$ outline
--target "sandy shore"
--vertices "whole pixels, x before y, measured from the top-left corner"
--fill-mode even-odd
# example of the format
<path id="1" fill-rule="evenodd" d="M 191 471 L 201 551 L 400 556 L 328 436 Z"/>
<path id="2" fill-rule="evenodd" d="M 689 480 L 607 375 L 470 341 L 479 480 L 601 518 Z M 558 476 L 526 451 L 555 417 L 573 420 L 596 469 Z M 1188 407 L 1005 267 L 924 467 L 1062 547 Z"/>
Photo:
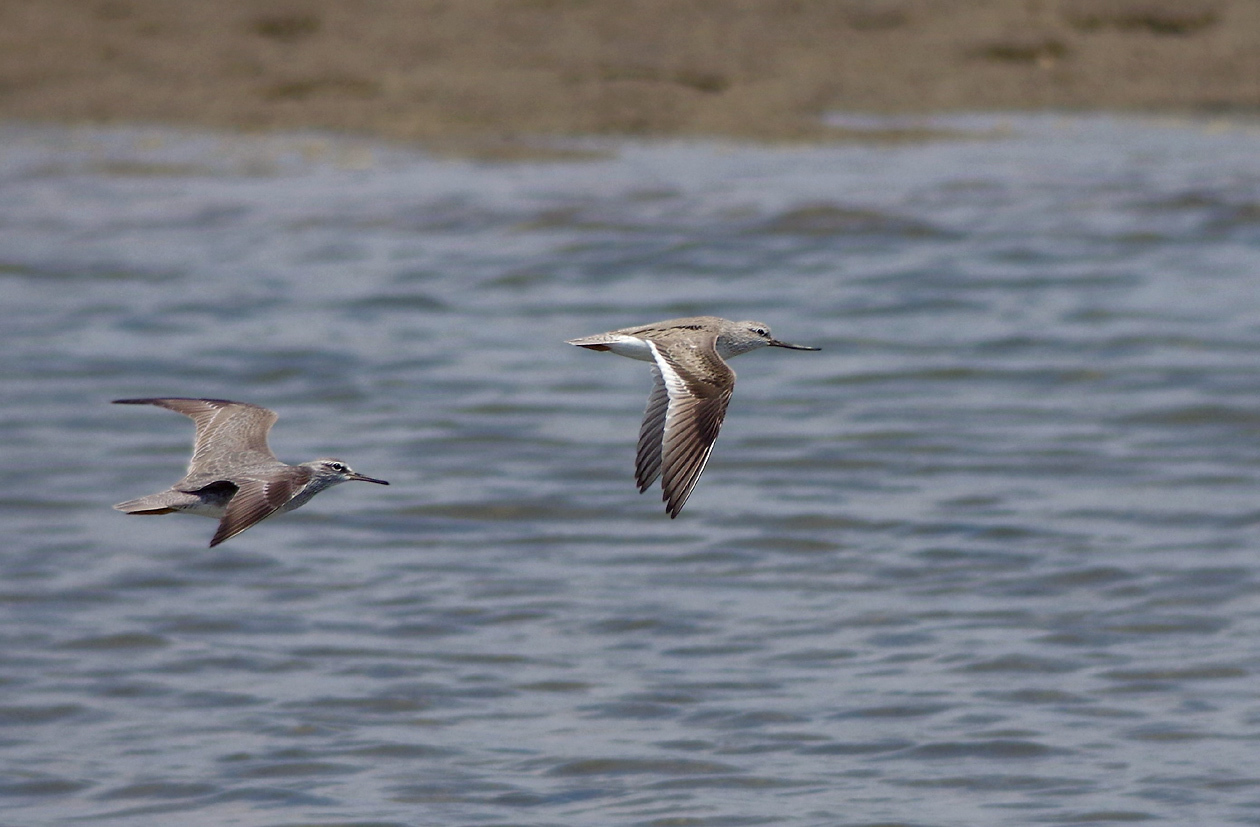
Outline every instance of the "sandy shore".
<path id="1" fill-rule="evenodd" d="M 728 136 L 764 140 L 825 138 L 818 116 L 824 111 L 889 112 L 1055 108 L 1256 113 L 1260 108 L 1260 2 L 1256 0 L 68 0 L 0 0 L 0 118 L 78 122 L 156 122 L 259 130 L 316 128 L 421 142 L 458 151 L 546 136 L 591 134 Z"/>

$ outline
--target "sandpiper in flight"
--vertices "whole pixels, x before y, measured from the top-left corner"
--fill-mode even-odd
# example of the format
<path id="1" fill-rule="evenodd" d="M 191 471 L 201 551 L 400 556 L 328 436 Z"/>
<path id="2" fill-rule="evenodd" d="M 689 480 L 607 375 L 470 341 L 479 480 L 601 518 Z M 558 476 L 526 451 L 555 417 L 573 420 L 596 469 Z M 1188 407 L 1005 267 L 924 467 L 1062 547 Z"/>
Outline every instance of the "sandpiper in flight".
<path id="1" fill-rule="evenodd" d="M 114 404 L 151 404 L 192 417 L 196 427 L 194 450 L 186 476 L 168 490 L 118 504 L 113 507 L 128 514 L 153 515 L 181 512 L 216 518 L 221 521 L 209 547 L 216 546 L 271 515 L 294 510 L 328 487 L 353 480 L 389 485 L 386 481 L 358 474 L 338 459 L 323 458 L 291 466 L 278 460 L 267 445 L 267 435 L 278 414 L 256 405 L 219 399 L 173 398 L 117 399 Z"/>
<path id="2" fill-rule="evenodd" d="M 652 363 L 654 382 L 640 430 L 636 460 L 636 481 L 642 494 L 660 477 L 666 509 L 671 518 L 677 517 L 705 467 L 722 424 L 737 376 L 724 360 L 764 346 L 813 351 L 819 348 L 789 344 L 773 338 L 767 325 L 753 321 L 736 322 L 710 315 L 663 321 L 566 341 L 570 344 Z"/>

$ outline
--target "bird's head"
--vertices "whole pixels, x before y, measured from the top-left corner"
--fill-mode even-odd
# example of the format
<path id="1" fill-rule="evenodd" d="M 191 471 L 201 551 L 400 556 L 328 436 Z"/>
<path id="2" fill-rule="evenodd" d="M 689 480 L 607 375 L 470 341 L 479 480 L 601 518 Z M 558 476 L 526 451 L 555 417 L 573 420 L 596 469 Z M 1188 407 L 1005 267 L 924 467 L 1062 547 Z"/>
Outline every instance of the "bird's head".
<path id="1" fill-rule="evenodd" d="M 766 346 L 777 347 L 796 350 L 816 351 L 820 348 L 792 344 L 781 341 L 774 338 L 768 325 L 755 321 L 747 320 L 735 323 L 734 335 L 723 336 L 719 343 L 720 348 L 731 355 L 735 355 Z"/>
<path id="2" fill-rule="evenodd" d="M 387 481 L 366 476 L 356 472 L 341 460 L 333 458 L 322 458 L 301 464 L 313 471 L 316 479 L 324 482 L 324 487 L 348 481 L 361 481 L 384 485 L 389 485 Z"/>

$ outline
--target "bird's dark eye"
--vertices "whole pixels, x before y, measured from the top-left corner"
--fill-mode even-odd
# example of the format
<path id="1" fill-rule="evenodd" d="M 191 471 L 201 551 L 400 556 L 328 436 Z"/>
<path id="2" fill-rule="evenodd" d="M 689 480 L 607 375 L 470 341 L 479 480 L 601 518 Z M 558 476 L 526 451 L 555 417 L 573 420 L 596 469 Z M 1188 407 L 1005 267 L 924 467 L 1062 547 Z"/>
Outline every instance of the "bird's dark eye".
<path id="1" fill-rule="evenodd" d="M 329 467 L 333 470 L 340 473 L 344 473 L 348 470 L 347 466 L 339 462 L 329 463 Z"/>
<path id="2" fill-rule="evenodd" d="M 754 329 L 757 334 L 764 337 L 769 337 L 769 332 L 767 329 L 758 327 Z"/>

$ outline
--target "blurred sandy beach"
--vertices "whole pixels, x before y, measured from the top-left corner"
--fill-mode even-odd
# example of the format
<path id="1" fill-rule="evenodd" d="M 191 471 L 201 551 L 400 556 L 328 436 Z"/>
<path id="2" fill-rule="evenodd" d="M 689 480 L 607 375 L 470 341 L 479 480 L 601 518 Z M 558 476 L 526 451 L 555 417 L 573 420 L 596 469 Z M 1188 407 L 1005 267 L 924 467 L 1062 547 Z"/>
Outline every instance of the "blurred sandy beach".
<path id="1" fill-rule="evenodd" d="M 774 141 L 825 137 L 822 112 L 918 112 L 959 110 L 1098 109 L 1170 112 L 1260 111 L 1260 1 L 1248 0 L 306 0 L 0 0 L 0 118 L 66 122 L 154 122 L 252 130 L 313 128 L 419 142 L 456 151 L 537 136 L 580 135 L 726 136 Z"/>

